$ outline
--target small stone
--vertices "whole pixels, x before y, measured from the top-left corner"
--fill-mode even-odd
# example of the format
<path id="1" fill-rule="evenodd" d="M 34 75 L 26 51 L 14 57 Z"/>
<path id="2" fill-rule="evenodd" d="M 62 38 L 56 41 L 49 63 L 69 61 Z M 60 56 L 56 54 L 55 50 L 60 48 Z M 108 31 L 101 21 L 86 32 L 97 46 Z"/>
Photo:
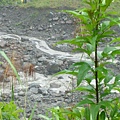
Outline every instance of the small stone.
<path id="1" fill-rule="evenodd" d="M 55 36 L 51 36 L 51 39 L 54 40 L 55 40 Z"/>
<path id="2" fill-rule="evenodd" d="M 22 91 L 21 91 L 17 94 L 20 96 L 25 96 L 25 93 Z"/>
<path id="3" fill-rule="evenodd" d="M 32 87 L 32 89 L 31 87 L 29 91 L 34 94 L 38 94 L 38 88 L 36 88 Z"/>
<path id="4" fill-rule="evenodd" d="M 61 76 L 59 76 L 58 79 L 65 79 Z"/>
<path id="5" fill-rule="evenodd" d="M 54 73 L 59 72 L 60 69 L 58 64 L 55 63 L 51 63 L 47 65 L 47 70 L 50 74 Z"/>
<path id="6" fill-rule="evenodd" d="M 4 17 L 8 14 L 5 13 L 3 13 L 2 16 Z"/>
<path id="7" fill-rule="evenodd" d="M 57 83 L 50 83 L 50 88 L 60 88 L 61 86 L 61 84 Z"/>
<path id="8" fill-rule="evenodd" d="M 27 37 L 21 37 L 21 40 L 22 42 L 29 41 L 29 38 Z"/>
<path id="9" fill-rule="evenodd" d="M 58 21 L 59 18 L 58 17 L 54 17 L 53 20 L 54 21 Z"/>
<path id="10" fill-rule="evenodd" d="M 72 24 L 72 20 L 69 20 L 65 22 L 68 24 Z"/>
<path id="11" fill-rule="evenodd" d="M 31 87 L 38 88 L 41 86 L 37 83 L 32 83 L 30 84 L 28 89 L 29 89 L 33 88 Z"/>
<path id="12" fill-rule="evenodd" d="M 42 27 L 38 27 L 38 31 L 43 31 L 44 29 Z"/>
<path id="13" fill-rule="evenodd" d="M 0 40 L 0 47 L 3 48 L 6 46 L 6 41 Z"/>
<path id="14" fill-rule="evenodd" d="M 60 21 L 61 24 L 65 24 L 65 22 L 64 21 Z"/>
<path id="15" fill-rule="evenodd" d="M 30 55 L 24 55 L 23 58 L 24 62 L 29 61 L 31 59 Z"/>
<path id="16" fill-rule="evenodd" d="M 63 17 L 63 20 L 66 21 L 67 21 L 67 17 Z"/>
<path id="17" fill-rule="evenodd" d="M 39 88 L 38 90 L 38 94 L 39 93 L 43 95 L 48 95 L 48 93 L 47 89 L 43 88 Z"/>

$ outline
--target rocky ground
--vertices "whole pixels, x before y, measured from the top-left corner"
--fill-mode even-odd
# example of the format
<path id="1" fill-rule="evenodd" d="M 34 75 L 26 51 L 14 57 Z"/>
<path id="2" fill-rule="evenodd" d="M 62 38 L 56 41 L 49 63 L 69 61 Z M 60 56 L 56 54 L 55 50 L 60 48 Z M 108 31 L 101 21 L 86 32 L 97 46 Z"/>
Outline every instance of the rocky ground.
<path id="1" fill-rule="evenodd" d="M 47 8 L 43 9 L 27 8 L 22 8 L 10 6 L 6 7 L 0 7 L 0 49 L 4 51 L 9 57 L 18 71 L 21 79 L 21 85 L 14 81 L 15 87 L 15 100 L 18 105 L 25 109 L 27 118 L 30 116 L 32 108 L 34 107 L 35 103 L 37 103 L 37 106 L 35 110 L 35 114 L 33 120 L 41 120 L 37 115 L 41 113 L 45 114 L 46 108 L 59 105 L 60 106 L 69 105 L 73 104 L 83 97 L 81 92 L 79 96 L 77 93 L 70 93 L 70 90 L 76 86 L 76 79 L 68 75 L 60 75 L 56 77 L 52 77 L 53 74 L 60 71 L 60 70 L 67 69 L 73 62 L 77 61 L 81 58 L 82 54 L 75 54 L 71 53 L 72 47 L 66 44 L 54 46 L 54 43 L 59 40 L 68 39 L 73 38 L 75 33 L 76 26 L 75 21 L 72 17 L 66 14 L 59 11 L 61 9 L 53 9 Z M 0 99 L 5 101 L 9 101 L 11 97 L 10 90 L 10 80 L 16 76 L 11 72 L 10 67 L 3 58 L 4 57 L 0 56 L 1 62 L 2 60 L 4 64 L 1 65 L 0 75 L 1 87 L 2 87 L 1 91 L 2 93 Z M 120 72 L 117 67 L 114 72 Z M 83 59 L 88 59 L 84 54 Z M 3 72 L 8 77 L 4 78 Z M 5 81 L 4 85 L 2 81 Z M 111 68 L 114 67 L 116 66 L 111 66 Z M 67 9 L 69 8 L 64 8 Z"/>
<path id="2" fill-rule="evenodd" d="M 71 54 L 72 47 L 67 45 L 62 45 L 52 46 L 56 41 L 65 39 L 69 39 L 74 37 L 74 32 L 76 27 L 74 19 L 65 13 L 58 11 L 60 9 L 51 9 L 47 8 L 43 9 L 27 8 L 28 9 L 22 8 L 9 6 L 7 7 L 0 7 L 0 47 L 9 57 L 14 64 L 14 65 L 19 72 L 21 80 L 21 85 L 14 81 L 15 87 L 15 101 L 20 107 L 25 108 L 27 119 L 30 115 L 32 109 L 37 101 L 37 106 L 35 112 L 33 120 L 40 120 L 40 118 L 36 116 L 40 113 L 44 114 L 47 108 L 58 105 L 61 106 L 72 104 L 80 99 L 75 95 L 69 92 L 75 85 L 75 79 L 68 75 L 57 76 L 52 78 L 51 75 L 59 71 L 69 67 L 74 61 L 78 60 L 78 56 L 76 53 L 75 55 Z M 10 90 L 11 79 L 14 78 L 14 73 L 12 73 L 10 67 L 1 55 L 0 59 L 5 63 L 1 65 L 0 76 L 1 85 L 3 89 L 1 89 L 2 94 L 0 99 L 5 101 L 9 101 L 11 97 Z M 4 77 L 4 74 L 6 74 L 7 78 Z M 3 83 L 4 80 L 4 85 Z"/>

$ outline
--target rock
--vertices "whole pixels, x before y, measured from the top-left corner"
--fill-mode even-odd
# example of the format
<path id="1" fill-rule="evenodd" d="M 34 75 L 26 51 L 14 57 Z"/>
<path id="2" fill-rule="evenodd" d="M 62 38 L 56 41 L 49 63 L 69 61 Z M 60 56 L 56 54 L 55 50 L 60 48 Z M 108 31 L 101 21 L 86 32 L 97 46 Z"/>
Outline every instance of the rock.
<path id="1" fill-rule="evenodd" d="M 59 44 L 61 45 L 57 45 L 55 48 L 55 49 L 60 51 L 67 52 L 69 51 L 70 53 L 72 50 L 72 48 L 67 44 Z"/>
<path id="2" fill-rule="evenodd" d="M 46 61 L 46 57 L 43 56 L 38 58 L 38 62 L 41 62 Z"/>
<path id="3" fill-rule="evenodd" d="M 59 18 L 58 17 L 54 17 L 53 20 L 54 21 L 58 21 Z"/>
<path id="4" fill-rule="evenodd" d="M 61 76 L 59 76 L 58 79 L 63 79 L 63 77 Z"/>
<path id="5" fill-rule="evenodd" d="M 61 24 L 65 24 L 65 21 L 60 21 Z"/>
<path id="6" fill-rule="evenodd" d="M 20 96 L 25 96 L 25 92 L 21 91 L 17 94 Z"/>
<path id="7" fill-rule="evenodd" d="M 39 25 L 38 30 L 39 31 L 43 31 L 44 30 L 42 26 L 41 28 Z"/>
<path id="8" fill-rule="evenodd" d="M 31 56 L 29 55 L 24 55 L 23 58 L 24 62 L 28 62 L 31 58 Z"/>
<path id="9" fill-rule="evenodd" d="M 38 94 L 38 88 L 33 87 L 29 89 L 30 92 L 34 94 Z"/>
<path id="10" fill-rule="evenodd" d="M 72 20 L 68 20 L 67 19 L 66 24 L 72 24 L 73 23 Z"/>
<path id="11" fill-rule="evenodd" d="M 0 40 L 0 47 L 3 48 L 5 47 L 7 42 L 3 40 Z"/>
<path id="12" fill-rule="evenodd" d="M 61 86 L 61 84 L 59 83 L 50 83 L 50 88 L 60 88 Z"/>
<path id="13" fill-rule="evenodd" d="M 29 41 L 29 38 L 24 36 L 24 38 L 22 35 L 21 40 L 22 42 Z"/>
<path id="14" fill-rule="evenodd" d="M 2 15 L 3 17 L 7 17 L 5 16 L 8 14 L 4 13 Z"/>
<path id="15" fill-rule="evenodd" d="M 48 93 L 47 89 L 43 88 L 39 88 L 38 90 L 38 94 L 39 93 L 45 96 L 46 95 L 48 95 Z"/>
<path id="16" fill-rule="evenodd" d="M 59 72 L 60 69 L 58 64 L 54 63 L 49 63 L 47 66 L 47 71 L 51 74 L 58 72 Z"/>
<path id="17" fill-rule="evenodd" d="M 37 83 L 32 83 L 30 84 L 28 89 L 35 88 L 39 88 L 41 86 Z"/>

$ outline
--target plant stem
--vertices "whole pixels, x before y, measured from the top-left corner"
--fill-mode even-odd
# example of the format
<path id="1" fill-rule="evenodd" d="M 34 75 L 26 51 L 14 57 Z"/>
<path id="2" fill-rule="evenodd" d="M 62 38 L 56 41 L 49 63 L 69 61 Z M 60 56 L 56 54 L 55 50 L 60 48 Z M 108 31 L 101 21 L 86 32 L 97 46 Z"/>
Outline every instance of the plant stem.
<path id="1" fill-rule="evenodd" d="M 98 82 L 98 72 L 96 69 L 95 74 L 95 78 L 96 86 L 96 103 L 99 103 L 99 95 Z M 97 43 L 96 41 L 95 52 L 95 70 L 96 68 L 97 70 L 98 65 L 97 52 Z"/>
<path id="2" fill-rule="evenodd" d="M 98 74 L 97 67 L 98 69 L 98 60 L 97 53 L 98 49 L 97 51 L 98 44 L 98 40 L 96 40 L 95 49 L 95 75 L 96 89 L 96 104 L 100 103 L 99 102 L 99 87 Z M 97 21 L 96 27 L 96 31 L 98 31 L 99 23 L 100 23 L 99 19 L 100 15 L 100 6 L 101 0 L 99 0 L 98 7 L 98 11 L 97 9 L 98 14 L 96 19 Z M 97 115 L 97 120 L 99 120 L 99 111 Z"/>

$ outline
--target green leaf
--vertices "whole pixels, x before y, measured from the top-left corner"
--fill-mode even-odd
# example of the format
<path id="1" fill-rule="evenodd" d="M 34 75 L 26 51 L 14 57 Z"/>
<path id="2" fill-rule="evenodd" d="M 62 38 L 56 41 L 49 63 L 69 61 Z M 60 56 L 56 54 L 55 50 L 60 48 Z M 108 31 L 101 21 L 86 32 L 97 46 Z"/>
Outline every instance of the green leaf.
<path id="1" fill-rule="evenodd" d="M 112 52 L 111 54 L 114 58 L 116 55 L 120 55 L 120 49 L 118 49 L 113 51 Z"/>
<path id="2" fill-rule="evenodd" d="M 29 116 L 28 120 L 32 120 L 35 110 L 37 106 L 37 102 L 36 102 L 33 109 L 32 110 L 30 117 Z"/>
<path id="3" fill-rule="evenodd" d="M 85 78 L 86 82 L 90 85 L 91 81 L 94 79 L 94 75 L 92 73 L 88 73 L 85 77 L 84 80 Z M 94 73 L 94 72 L 93 71 L 93 73 Z"/>
<path id="4" fill-rule="evenodd" d="M 75 90 L 80 91 L 85 91 L 95 93 L 95 89 L 91 86 L 90 85 L 86 86 L 80 86 L 76 88 L 75 89 Z"/>
<path id="5" fill-rule="evenodd" d="M 77 86 L 79 86 L 81 82 L 84 78 L 88 72 L 90 69 L 91 71 L 91 66 L 89 64 L 84 62 L 80 62 L 81 67 L 80 65 L 77 78 Z"/>
<path id="6" fill-rule="evenodd" d="M 61 71 L 53 75 L 54 76 L 60 75 L 63 74 L 69 74 L 75 76 L 76 76 L 78 75 L 78 71 L 66 70 L 62 70 L 64 71 Z"/>
<path id="7" fill-rule="evenodd" d="M 86 45 L 86 53 L 90 56 L 93 51 L 94 51 L 95 45 L 92 41 L 93 45 L 88 43 Z"/>
<path id="8" fill-rule="evenodd" d="M 106 114 L 105 116 L 105 111 L 102 111 L 100 114 L 100 120 L 105 120 Z"/>
<path id="9" fill-rule="evenodd" d="M 105 57 L 109 57 L 113 59 L 113 56 L 111 54 L 113 51 L 118 50 L 114 47 L 110 47 L 108 46 L 106 47 L 105 47 L 102 53 L 102 56 Z"/>
<path id="10" fill-rule="evenodd" d="M 118 37 L 114 39 L 109 43 L 112 44 L 110 43 L 120 42 L 120 37 Z"/>
<path id="11" fill-rule="evenodd" d="M 75 11 L 69 10 L 65 10 L 62 12 L 66 12 L 73 15 L 75 17 L 81 19 L 84 23 L 88 22 L 89 18 L 87 17 L 88 15 L 86 11 L 85 13 L 85 9 L 80 10 L 82 11 Z"/>
<path id="12" fill-rule="evenodd" d="M 85 110 L 85 116 L 86 120 L 90 120 L 90 111 L 89 107 L 86 107 Z"/>
<path id="13" fill-rule="evenodd" d="M 119 81 L 120 79 L 120 74 L 115 77 L 115 82 Z"/>
<path id="14" fill-rule="evenodd" d="M 107 76 L 106 74 L 104 81 L 105 85 L 111 81 L 114 76 L 112 74 L 108 74 Z"/>
<path id="15" fill-rule="evenodd" d="M 91 100 L 87 98 L 83 100 L 79 102 L 78 102 L 76 106 L 78 107 L 79 105 L 79 107 L 86 104 L 86 105 L 90 104 L 90 105 L 95 103 Z"/>
<path id="16" fill-rule="evenodd" d="M 108 46 L 104 48 L 106 49 L 103 50 L 103 53 L 109 54 L 108 53 L 113 51 L 117 49 L 114 47 L 110 47 Z"/>
<path id="17" fill-rule="evenodd" d="M 46 120 L 52 120 L 52 118 L 48 118 L 47 116 L 41 114 L 37 116 Z"/>
<path id="18" fill-rule="evenodd" d="M 92 120 L 96 120 L 97 118 L 98 113 L 100 109 L 100 105 L 95 104 L 91 104 L 90 108 L 90 112 L 92 117 Z"/>
<path id="19" fill-rule="evenodd" d="M 116 104 L 113 109 L 112 107 L 112 110 L 110 114 L 111 119 L 113 119 L 116 113 L 117 115 L 118 111 L 118 106 Z"/>
<path id="20" fill-rule="evenodd" d="M 100 106 L 104 106 L 106 108 L 111 109 L 111 101 L 105 100 L 100 102 L 99 103 Z"/>

